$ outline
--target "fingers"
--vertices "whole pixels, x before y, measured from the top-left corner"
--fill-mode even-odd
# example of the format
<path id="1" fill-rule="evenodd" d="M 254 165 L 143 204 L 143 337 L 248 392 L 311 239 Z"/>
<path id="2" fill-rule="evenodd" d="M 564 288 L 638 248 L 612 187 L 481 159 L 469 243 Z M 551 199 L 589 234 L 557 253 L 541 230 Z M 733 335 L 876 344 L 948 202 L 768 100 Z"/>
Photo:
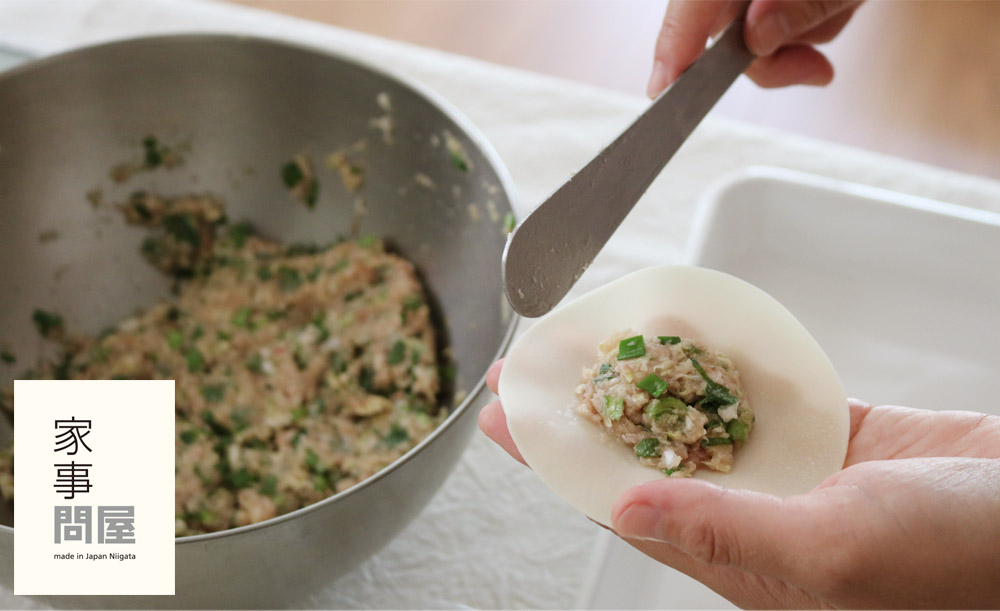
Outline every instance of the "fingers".
<path id="1" fill-rule="evenodd" d="M 771 55 L 757 58 L 746 71 L 747 76 L 760 86 L 766 88 L 773 88 L 799 84 L 820 86 L 828 84 L 833 78 L 834 73 L 832 65 L 822 53 L 807 45 L 789 45 L 781 48 Z"/>
<path id="2" fill-rule="evenodd" d="M 685 69 L 699 57 L 705 49 L 707 39 L 732 19 L 739 11 L 740 3 L 727 0 L 670 0 L 655 46 L 653 70 L 647 88 L 647 95 L 651 98 L 655 97 L 669 84 L 676 80 Z"/>
<path id="3" fill-rule="evenodd" d="M 859 5 L 861 1 L 845 0 L 754 0 L 748 9 L 746 20 L 746 33 L 747 45 L 753 53 L 759 56 L 769 56 L 784 45 L 799 42 L 799 38 L 815 31 L 827 32 L 818 29 L 829 21 L 834 21 L 834 26 L 839 24 L 838 33 L 846 24 L 846 20 L 839 22 L 843 18 L 842 13 L 850 14 Z"/>
<path id="4" fill-rule="evenodd" d="M 862 0 L 753 0 L 747 9 L 745 31 L 748 47 L 758 58 L 746 72 L 759 86 L 770 88 L 795 84 L 826 85 L 833 79 L 833 68 L 827 58 L 811 45 L 830 41 L 842 31 L 860 5 Z M 719 0 L 670 0 L 655 47 L 653 68 L 646 94 L 653 99 L 701 55 L 708 37 L 718 32 L 742 10 L 744 3 Z"/>
<path id="5" fill-rule="evenodd" d="M 752 573 L 794 579 L 803 567 L 802 557 L 808 557 L 810 550 L 806 547 L 815 533 L 809 527 L 812 515 L 802 510 L 804 503 L 796 499 L 781 499 L 774 496 L 745 490 L 725 489 L 696 479 L 669 479 L 642 484 L 627 491 L 619 498 L 612 512 L 612 526 L 620 536 L 653 539 L 666 542 L 694 558 L 709 565 L 735 568 Z"/>
<path id="6" fill-rule="evenodd" d="M 527 464 L 521 455 L 509 433 L 507 426 L 505 414 L 499 402 L 495 401 L 485 406 L 480 413 L 478 419 L 479 428 L 493 441 L 499 445 L 515 459 L 523 464 Z"/>
<path id="7" fill-rule="evenodd" d="M 504 360 L 501 358 L 492 364 L 488 370 L 486 376 L 486 382 L 488 387 L 494 394 L 498 394 L 498 386 L 500 374 Z"/>

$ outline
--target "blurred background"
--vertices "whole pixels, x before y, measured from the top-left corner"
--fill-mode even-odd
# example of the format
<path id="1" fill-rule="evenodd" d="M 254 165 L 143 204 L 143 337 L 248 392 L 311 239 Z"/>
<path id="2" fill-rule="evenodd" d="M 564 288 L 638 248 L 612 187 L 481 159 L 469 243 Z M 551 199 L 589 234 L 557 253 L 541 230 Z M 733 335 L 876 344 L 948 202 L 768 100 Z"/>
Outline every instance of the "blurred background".
<path id="1" fill-rule="evenodd" d="M 714 113 L 960 171 L 1000 179 L 1000 38 L 995 29 L 1000 20 L 1000 2 L 989 0 L 868 0 L 838 39 L 822 47 L 837 69 L 833 84 L 824 88 L 798 87 L 763 91 L 743 77 L 720 102 Z M 663 0 L 218 0 L 294 16 L 607 88 L 638 96 L 644 95 L 655 39 L 667 3 Z"/>

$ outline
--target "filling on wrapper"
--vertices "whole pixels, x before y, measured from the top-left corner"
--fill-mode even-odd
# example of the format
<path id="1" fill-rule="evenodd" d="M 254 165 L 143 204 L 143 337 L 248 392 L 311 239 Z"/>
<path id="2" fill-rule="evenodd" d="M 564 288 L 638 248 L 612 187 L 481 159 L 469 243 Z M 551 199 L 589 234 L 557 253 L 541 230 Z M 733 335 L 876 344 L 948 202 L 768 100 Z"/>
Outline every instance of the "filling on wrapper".
<path id="1" fill-rule="evenodd" d="M 741 388 L 739 374 L 731 360 L 697 342 L 675 336 L 647 337 L 623 330 L 598 346 L 599 362 L 583 369 L 581 383 L 576 390 L 578 412 L 589 421 L 606 428 L 612 436 L 633 448 L 639 462 L 673 477 L 691 476 L 700 465 L 719 472 L 729 472 L 733 465 L 734 449 L 747 439 L 754 420 L 753 412 Z"/>

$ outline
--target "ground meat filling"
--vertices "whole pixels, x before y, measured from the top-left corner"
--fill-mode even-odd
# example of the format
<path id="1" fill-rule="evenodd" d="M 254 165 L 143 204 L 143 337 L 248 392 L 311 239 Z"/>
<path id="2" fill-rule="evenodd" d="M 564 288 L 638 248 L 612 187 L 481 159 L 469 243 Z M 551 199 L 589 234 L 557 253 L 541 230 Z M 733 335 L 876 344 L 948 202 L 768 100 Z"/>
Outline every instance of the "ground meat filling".
<path id="1" fill-rule="evenodd" d="M 350 487 L 390 464 L 431 433 L 448 414 L 439 406 L 439 354 L 426 297 L 411 263 L 384 251 L 380 240 L 364 238 L 323 248 L 283 245 L 255 237 L 246 226 L 226 224 L 212 201 L 187 198 L 170 201 L 136 195 L 125 211 L 132 223 L 167 228 L 155 247 L 144 247 L 144 254 L 163 269 L 187 271 L 176 300 L 152 307 L 98 336 L 64 336 L 65 355 L 58 362 L 43 362 L 25 377 L 85 379 L 176 379 L 176 532 L 178 536 L 216 531 L 257 522 L 306 506 Z M 11 455 L 4 456 L 2 483 L 13 485 Z M 160 219 L 182 218 L 164 225 Z"/>
<path id="2" fill-rule="evenodd" d="M 675 477 L 691 476 L 700 464 L 715 471 L 728 472 L 732 469 L 734 448 L 746 440 L 755 418 L 740 384 L 739 374 L 730 359 L 696 342 L 674 336 L 660 336 L 648 338 L 627 331 L 616 334 L 598 347 L 599 361 L 582 371 L 582 382 L 576 389 L 578 413 L 588 420 L 607 429 L 611 435 L 633 448 L 638 462 L 662 470 L 665 475 Z"/>

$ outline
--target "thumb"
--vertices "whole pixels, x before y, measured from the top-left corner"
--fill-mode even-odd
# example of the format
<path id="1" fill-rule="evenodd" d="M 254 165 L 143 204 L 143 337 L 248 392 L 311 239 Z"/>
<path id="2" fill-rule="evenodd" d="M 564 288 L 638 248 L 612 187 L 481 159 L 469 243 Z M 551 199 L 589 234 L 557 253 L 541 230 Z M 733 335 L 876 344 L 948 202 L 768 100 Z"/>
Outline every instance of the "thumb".
<path id="1" fill-rule="evenodd" d="M 769 56 L 782 46 L 794 42 L 803 35 L 843 12 L 856 6 L 859 2 L 846 0 L 801 0 L 797 1 L 779 0 L 757 0 L 750 5 L 746 18 L 746 36 L 748 46 L 753 53 L 759 56 Z"/>
<path id="2" fill-rule="evenodd" d="M 807 513 L 802 512 L 794 498 L 786 499 L 747 490 L 725 489 L 701 480 L 689 479 L 672 479 L 650 482 L 629 489 L 617 501 L 612 512 L 612 524 L 616 533 L 625 538 L 652 539 L 667 542 L 689 555 L 710 565 L 729 566 L 753 573 L 793 579 L 801 569 L 801 558 L 809 556 L 808 543 L 815 533 L 808 528 Z"/>

